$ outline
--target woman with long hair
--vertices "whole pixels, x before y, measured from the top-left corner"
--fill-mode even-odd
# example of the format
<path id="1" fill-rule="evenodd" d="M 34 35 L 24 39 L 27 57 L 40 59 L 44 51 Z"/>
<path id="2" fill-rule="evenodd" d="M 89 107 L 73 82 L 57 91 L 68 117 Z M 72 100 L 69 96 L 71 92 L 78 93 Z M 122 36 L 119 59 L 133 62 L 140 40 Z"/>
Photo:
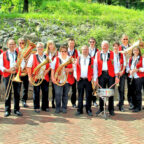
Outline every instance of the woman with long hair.
<path id="1" fill-rule="evenodd" d="M 142 95 L 141 91 L 142 87 L 142 77 L 144 77 L 144 60 L 141 55 L 141 52 L 139 47 L 134 47 L 136 48 L 133 48 L 131 57 L 129 58 L 129 62 L 127 66 L 127 71 L 129 79 L 128 78 L 129 88 L 130 90 L 129 91 L 132 97 L 132 103 L 134 107 L 133 108 L 133 112 L 137 112 L 141 111 L 142 103 Z"/>

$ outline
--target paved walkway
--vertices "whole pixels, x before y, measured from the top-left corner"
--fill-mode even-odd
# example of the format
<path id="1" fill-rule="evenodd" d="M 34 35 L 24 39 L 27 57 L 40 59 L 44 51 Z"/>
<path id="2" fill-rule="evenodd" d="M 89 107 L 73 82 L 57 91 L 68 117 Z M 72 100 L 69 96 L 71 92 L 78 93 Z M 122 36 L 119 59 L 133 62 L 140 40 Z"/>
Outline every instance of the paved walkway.
<path id="1" fill-rule="evenodd" d="M 33 104 L 31 100 L 28 103 L 30 107 L 28 108 L 20 108 L 24 115 L 23 117 L 18 117 L 13 114 L 7 118 L 4 117 L 4 105 L 2 102 L 0 105 L 0 144 L 144 144 L 144 110 L 138 113 L 133 113 L 128 110 L 128 105 L 125 106 L 127 112 L 119 112 L 115 106 L 115 111 L 116 115 L 113 117 L 109 117 L 109 120 L 104 120 L 101 116 L 97 117 L 95 115 L 97 108 L 92 107 L 94 117 L 88 117 L 85 113 L 81 116 L 77 117 L 74 115 L 77 110 L 72 108 L 69 102 L 68 113 L 66 114 L 55 114 L 54 109 L 50 109 L 50 112 L 40 112 L 40 114 L 36 114 L 33 110 Z M 13 104 L 12 107 L 13 109 Z"/>

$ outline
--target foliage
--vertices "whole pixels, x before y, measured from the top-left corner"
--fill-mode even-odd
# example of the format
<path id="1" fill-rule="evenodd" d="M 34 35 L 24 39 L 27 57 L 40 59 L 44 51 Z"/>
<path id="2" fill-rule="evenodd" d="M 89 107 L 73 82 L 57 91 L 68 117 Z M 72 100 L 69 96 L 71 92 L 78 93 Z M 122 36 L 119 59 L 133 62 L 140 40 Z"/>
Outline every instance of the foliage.
<path id="1" fill-rule="evenodd" d="M 144 23 L 144 18 L 143 16 L 144 12 L 139 10 L 129 9 L 119 6 L 108 6 L 104 4 L 93 3 L 89 4 L 78 2 L 68 1 L 70 2 L 62 1 L 42 1 L 42 2 L 38 8 L 27 14 L 15 13 L 9 13 L 11 14 L 1 12 L 0 15 L 1 20 L 7 18 L 11 19 L 16 18 L 24 18 L 28 20 L 31 19 L 36 19 L 42 21 L 44 18 L 47 22 L 42 23 L 40 24 L 44 27 L 50 24 L 56 24 L 66 31 L 67 34 L 75 38 L 77 42 L 77 45 L 87 44 L 87 40 L 92 36 L 96 38 L 98 45 L 99 46 L 100 46 L 100 42 L 104 39 L 110 40 L 111 44 L 115 41 L 121 40 L 120 39 L 123 33 L 129 35 L 130 39 L 132 42 L 136 40 L 140 37 L 144 39 L 144 31 L 143 27 Z M 4 28 L 4 23 L 0 23 L 0 29 Z M 66 39 L 65 35 L 61 39 L 62 41 Z M 32 29 L 34 29 L 32 25 L 31 24 Z M 38 11 L 36 12 L 33 11 Z"/>

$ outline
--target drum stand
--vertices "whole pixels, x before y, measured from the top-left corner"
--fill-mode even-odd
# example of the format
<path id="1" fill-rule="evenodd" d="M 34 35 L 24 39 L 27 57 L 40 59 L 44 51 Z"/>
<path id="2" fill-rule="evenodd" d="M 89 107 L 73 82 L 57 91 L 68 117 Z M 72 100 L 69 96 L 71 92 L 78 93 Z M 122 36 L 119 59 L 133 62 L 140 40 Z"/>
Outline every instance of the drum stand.
<path id="1" fill-rule="evenodd" d="M 105 109 L 100 113 L 102 116 L 103 114 L 103 116 L 106 121 L 109 115 L 107 113 L 106 108 L 107 98 L 110 98 L 106 96 L 101 96 L 100 98 L 102 99 L 104 103 L 103 108 Z M 96 116 L 100 115 L 99 114 L 97 115 Z"/>

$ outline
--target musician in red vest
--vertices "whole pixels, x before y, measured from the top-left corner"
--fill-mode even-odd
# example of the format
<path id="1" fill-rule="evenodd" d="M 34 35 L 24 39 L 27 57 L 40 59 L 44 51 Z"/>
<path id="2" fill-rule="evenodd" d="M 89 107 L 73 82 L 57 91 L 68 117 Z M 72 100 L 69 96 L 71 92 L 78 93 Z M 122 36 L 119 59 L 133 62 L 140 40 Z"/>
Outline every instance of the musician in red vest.
<path id="1" fill-rule="evenodd" d="M 21 100 L 22 102 L 22 106 L 26 108 L 28 107 L 27 103 L 26 102 L 28 98 L 28 88 L 29 86 L 28 75 L 24 75 L 26 76 L 21 76 L 20 79 L 22 80 L 23 88 L 23 92 Z M 18 48 L 16 48 L 16 50 L 18 54 L 18 56 L 19 54 L 20 56 L 19 51 L 21 54 L 26 45 L 25 39 L 23 38 L 19 38 L 18 41 Z M 24 59 L 25 63 L 27 63 L 27 61 L 28 60 Z"/>
<path id="2" fill-rule="evenodd" d="M 71 56 L 76 60 L 79 55 L 80 57 L 80 53 L 75 47 L 75 40 L 72 38 L 71 37 L 68 41 L 68 55 Z M 72 92 L 71 99 L 72 107 L 75 108 L 76 108 L 76 79 L 75 82 L 73 84 L 72 86 L 71 84 L 72 88 Z"/>
<path id="3" fill-rule="evenodd" d="M 93 58 L 94 61 L 95 57 L 95 56 L 98 50 L 96 47 L 96 39 L 92 37 L 89 39 L 89 46 L 90 44 L 89 49 L 89 55 L 92 59 Z M 97 107 L 98 106 L 96 102 L 96 96 L 93 96 L 92 94 L 92 101 L 94 106 Z"/>
<path id="4" fill-rule="evenodd" d="M 48 93 L 49 81 L 49 77 L 48 73 L 50 69 L 49 68 L 49 63 L 41 67 L 39 71 L 35 74 L 43 77 L 39 77 L 36 81 L 36 82 L 44 77 L 44 79 L 40 85 L 36 86 L 34 84 L 33 89 L 33 94 L 34 110 L 37 113 L 41 112 L 40 111 L 40 88 L 42 91 L 42 101 L 41 110 L 47 112 L 49 112 L 48 103 Z M 32 83 L 33 76 L 33 72 L 36 67 L 46 59 L 46 55 L 44 53 L 44 44 L 42 42 L 38 42 L 36 47 L 37 51 L 37 53 L 30 56 L 30 57 L 27 64 L 27 69 L 30 83 Z"/>
<path id="5" fill-rule="evenodd" d="M 109 50 L 109 45 L 108 41 L 103 41 L 101 45 L 102 49 L 102 50 L 97 52 L 94 64 L 94 79 L 95 85 L 99 85 L 98 84 L 103 88 L 107 88 L 105 87 L 108 86 L 108 88 L 114 84 L 119 82 L 118 73 L 118 69 L 117 64 L 114 60 L 114 54 L 113 52 Z M 109 99 L 109 104 L 108 106 L 109 114 L 113 116 L 114 114 L 114 98 L 112 95 Z M 97 115 L 103 111 L 103 107 L 104 103 L 102 99 L 103 98 L 99 98 L 99 105 L 100 105 L 99 109 L 96 113 Z M 114 89 L 114 87 L 111 88 Z"/>
<path id="6" fill-rule="evenodd" d="M 129 46 L 130 48 L 129 40 L 128 36 L 125 34 L 123 34 L 121 40 L 121 45 L 119 47 L 119 51 L 123 51 L 127 49 Z M 129 78 L 127 73 L 126 71 L 124 75 L 125 79 L 127 79 L 127 83 L 128 89 L 127 97 L 129 104 L 129 108 L 130 110 L 133 109 L 132 98 L 131 92 L 130 91 L 130 87 L 131 87 L 128 82 L 129 80 Z M 127 54 L 125 54 L 126 60 L 126 65 L 127 65 L 129 57 L 131 57 Z"/>
<path id="7" fill-rule="evenodd" d="M 0 55 L 3 53 L 2 46 L 0 46 Z M 2 71 L 0 69 L 0 83 L 1 83 Z"/>
<path id="8" fill-rule="evenodd" d="M 56 109 L 55 113 L 59 114 L 62 110 L 63 113 L 67 113 L 68 94 L 70 87 L 74 82 L 75 81 L 73 75 L 73 68 L 72 64 L 68 64 L 67 66 L 63 67 L 61 71 L 59 72 L 60 79 L 58 82 L 56 78 L 55 80 L 55 73 L 60 65 L 63 64 L 64 64 L 68 61 L 70 57 L 68 55 L 68 50 L 67 46 L 61 46 L 60 49 L 60 55 L 59 55 L 56 57 L 55 58 L 51 65 L 51 77 L 54 84 L 55 94 L 56 105 Z M 64 83 L 66 78 L 67 77 L 63 77 L 67 75 L 68 72 L 68 75 L 66 83 Z M 65 85 L 60 85 L 60 84 L 64 84 Z M 62 102 L 62 106 L 61 104 Z"/>
<path id="9" fill-rule="evenodd" d="M 89 50 L 88 46 L 84 45 L 82 48 L 82 52 L 81 56 L 77 58 L 76 64 L 74 70 L 74 75 L 76 79 L 78 82 L 78 108 L 76 114 L 77 116 L 83 114 L 83 105 L 84 89 L 86 92 L 86 111 L 89 116 L 92 116 L 91 104 L 92 92 L 92 86 L 91 81 L 93 77 L 93 57 L 92 59 L 89 55 Z"/>
<path id="10" fill-rule="evenodd" d="M 20 110 L 19 102 L 20 96 L 20 83 L 16 82 L 12 82 L 13 77 L 16 73 L 17 69 L 17 64 L 16 66 L 17 60 L 17 55 L 18 55 L 16 51 L 15 52 L 16 45 L 15 41 L 13 39 L 9 39 L 7 43 L 8 50 L 4 52 L 1 54 L 0 63 L 0 69 L 2 70 L 3 74 L 4 81 L 5 87 L 5 91 L 7 92 L 6 96 L 5 105 L 5 117 L 9 116 L 11 113 L 11 95 L 12 87 L 13 85 L 14 95 L 14 113 L 18 116 L 22 116 L 22 113 L 18 110 Z M 21 65 L 22 69 L 24 68 L 25 64 L 26 63 L 22 63 Z M 10 84 L 11 83 L 13 84 Z"/>
<path id="11" fill-rule="evenodd" d="M 45 52 L 46 54 L 46 56 L 47 54 L 49 58 L 52 62 L 57 55 L 58 57 L 59 52 L 58 52 L 56 47 L 54 41 L 50 40 L 47 42 L 47 47 Z M 53 81 L 52 83 L 52 108 L 55 108 L 55 93 Z M 49 73 L 49 77 L 51 77 L 51 70 Z"/>
<path id="12" fill-rule="evenodd" d="M 142 107 L 142 95 L 141 91 L 142 87 L 142 79 L 144 76 L 144 58 L 142 58 L 140 49 L 139 47 L 135 47 L 135 49 L 134 47 L 132 51 L 132 55 L 129 59 L 129 62 L 127 67 L 126 70 L 128 73 L 128 78 L 129 76 L 128 82 L 130 86 L 130 90 L 129 91 L 132 97 L 132 102 L 133 106 L 134 106 L 132 110 L 133 112 L 137 112 L 141 111 Z"/>
<path id="13" fill-rule="evenodd" d="M 119 110 L 123 112 L 124 112 L 124 96 L 125 80 L 125 74 L 126 62 L 125 55 L 121 53 L 119 53 L 119 44 L 120 43 L 116 42 L 113 44 L 114 60 L 115 61 L 116 61 L 118 68 L 118 75 L 120 79 L 119 86 L 118 85 L 119 97 L 119 104 L 118 102 Z"/>

